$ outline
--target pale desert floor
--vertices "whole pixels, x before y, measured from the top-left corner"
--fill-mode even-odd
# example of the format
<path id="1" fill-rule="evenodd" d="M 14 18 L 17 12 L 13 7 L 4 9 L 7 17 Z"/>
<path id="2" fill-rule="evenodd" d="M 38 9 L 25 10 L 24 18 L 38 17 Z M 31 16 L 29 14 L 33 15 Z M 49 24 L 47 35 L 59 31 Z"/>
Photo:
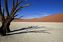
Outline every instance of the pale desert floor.
<path id="1" fill-rule="evenodd" d="M 0 42 L 63 42 L 63 22 L 59 23 L 61 22 L 12 22 L 10 27 L 12 31 L 13 30 L 14 30 L 22 28 L 26 28 L 32 26 L 34 27 L 30 29 L 26 29 L 21 31 L 22 30 L 14 32 L 12 32 L 17 34 L 13 35 L 5 36 L 0 36 Z M 18 34 L 20 32 L 26 32 L 28 33 L 24 33 L 20 34 L 22 33 Z M 29 32 L 31 31 L 39 31 L 37 32 Z M 10 34 L 11 34 L 11 33 L 10 32 Z"/>

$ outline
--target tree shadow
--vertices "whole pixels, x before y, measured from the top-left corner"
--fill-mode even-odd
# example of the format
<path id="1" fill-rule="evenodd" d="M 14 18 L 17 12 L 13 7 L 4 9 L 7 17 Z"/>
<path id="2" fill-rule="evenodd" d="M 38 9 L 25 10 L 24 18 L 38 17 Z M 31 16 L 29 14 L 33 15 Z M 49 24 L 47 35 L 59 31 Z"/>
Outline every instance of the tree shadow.
<path id="1" fill-rule="evenodd" d="M 12 33 L 6 35 L 6 36 L 11 35 L 19 34 L 30 33 L 45 33 L 49 34 L 51 33 L 46 31 L 48 30 L 40 30 L 36 31 L 26 31 L 22 32 Z"/>
<path id="2" fill-rule="evenodd" d="M 15 30 L 9 32 L 14 32 L 24 30 L 30 29 L 34 28 L 32 29 L 40 28 L 44 28 L 44 27 L 32 26 L 26 28 L 22 28 Z"/>
<path id="3" fill-rule="evenodd" d="M 9 32 L 14 32 L 23 30 L 30 29 L 33 27 L 31 26 L 32 27 L 22 28 L 15 30 Z"/>
<path id="4" fill-rule="evenodd" d="M 6 34 L 6 36 L 18 34 L 30 33 L 46 33 L 50 34 L 51 33 L 46 31 L 48 30 L 39 30 L 27 31 L 21 31 L 22 30 L 32 29 L 33 27 L 33 29 L 36 28 L 41 28 L 36 26 L 34 27 L 35 26 L 30 26 L 30 27 L 17 29 L 18 30 L 14 30 L 9 33 Z M 20 31 L 22 32 L 17 32 L 15 31 Z M 15 32 L 16 32 L 16 33 L 12 33 Z"/>

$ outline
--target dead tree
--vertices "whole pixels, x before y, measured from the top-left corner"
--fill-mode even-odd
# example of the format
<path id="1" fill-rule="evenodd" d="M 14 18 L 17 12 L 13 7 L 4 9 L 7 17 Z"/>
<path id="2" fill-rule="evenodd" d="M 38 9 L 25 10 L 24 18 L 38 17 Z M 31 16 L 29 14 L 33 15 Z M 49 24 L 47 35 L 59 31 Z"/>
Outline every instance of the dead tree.
<path id="1" fill-rule="evenodd" d="M 29 3 L 22 5 L 21 4 L 26 1 L 22 0 L 12 0 L 12 7 L 10 13 L 9 11 L 8 7 L 9 9 L 8 4 L 9 4 L 8 1 L 10 0 L 4 0 L 4 5 L 5 7 L 1 8 L 2 7 L 1 5 L 1 2 L 3 0 L 0 0 L 0 4 L 1 7 L 0 6 L 0 14 L 2 26 L 0 28 L 0 34 L 2 35 L 6 35 L 7 32 L 10 32 L 10 27 L 9 29 L 10 24 L 14 19 L 17 15 L 16 13 L 18 12 L 23 8 L 30 5 L 30 3 Z M 6 13 L 6 17 L 5 15 Z"/>

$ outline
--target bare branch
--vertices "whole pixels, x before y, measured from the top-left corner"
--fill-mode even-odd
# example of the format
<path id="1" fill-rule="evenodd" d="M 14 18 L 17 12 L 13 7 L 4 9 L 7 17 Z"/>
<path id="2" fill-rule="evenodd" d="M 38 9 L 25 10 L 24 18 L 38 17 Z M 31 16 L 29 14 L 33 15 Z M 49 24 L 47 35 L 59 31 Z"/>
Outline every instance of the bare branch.
<path id="1" fill-rule="evenodd" d="M 1 6 L 1 0 L 0 1 L 0 17 L 2 17 L 2 13 Z"/>
<path id="2" fill-rule="evenodd" d="M 20 2 L 17 0 L 16 2 L 16 6 L 14 0 L 13 2 L 13 7 L 11 11 L 11 15 L 10 13 L 11 17 L 15 11 L 20 4 L 21 3 L 24 1 L 20 1 Z"/>
<path id="3" fill-rule="evenodd" d="M 12 0 L 12 6 L 13 4 L 12 8 L 13 7 L 15 6 L 15 2 L 16 1 Z"/>
<path id="4" fill-rule="evenodd" d="M 17 5 L 19 1 L 17 0 L 16 3 Z"/>
<path id="5" fill-rule="evenodd" d="M 16 10 L 13 15 L 15 14 L 23 8 L 24 8 L 30 5 L 29 3 L 27 4 L 26 4 L 22 6 L 21 6 L 17 9 Z"/>
<path id="6" fill-rule="evenodd" d="M 4 17 L 2 15 L 2 11 L 0 9 L 0 17 L 2 21 L 2 17 Z"/>
<path id="7" fill-rule="evenodd" d="M 22 2 L 25 2 L 23 0 L 19 2 L 17 1 L 19 0 L 17 0 L 16 5 L 17 8 Z"/>
<path id="8" fill-rule="evenodd" d="M 13 7 L 10 15 L 12 16 L 10 17 L 15 17 L 15 14 L 23 8 L 28 7 L 26 6 L 30 6 L 31 3 L 26 4 L 21 6 L 18 6 L 23 2 L 25 2 L 23 0 L 19 2 L 18 0 L 16 1 L 16 5 Z"/>
<path id="9" fill-rule="evenodd" d="M 18 17 L 20 18 L 24 17 L 22 16 Z"/>
<path id="10" fill-rule="evenodd" d="M 4 18 L 4 7 L 2 11 L 2 15 Z"/>
<path id="11" fill-rule="evenodd" d="M 27 7 L 31 5 L 31 3 L 30 3 L 23 5 L 23 7 Z"/>
<path id="12" fill-rule="evenodd" d="M 15 17 L 19 15 L 17 14 L 15 15 L 13 16 Z"/>
<path id="13" fill-rule="evenodd" d="M 4 22 L 5 20 L 4 13 L 4 9 L 1 9 L 1 21 Z"/>
<path id="14" fill-rule="evenodd" d="M 12 9 L 10 14 L 11 16 L 14 11 L 15 9 L 15 4 L 14 0 L 12 0 Z"/>
<path id="15" fill-rule="evenodd" d="M 5 7 L 6 11 L 8 17 L 9 15 L 8 4 L 8 0 L 4 0 L 5 4 Z"/>
<path id="16" fill-rule="evenodd" d="M 12 14 L 14 15 L 23 8 L 25 7 L 21 6 L 17 9 L 16 9 L 14 13 Z"/>
<path id="17" fill-rule="evenodd" d="M 0 1 L 0 15 L 1 13 L 1 0 Z"/>

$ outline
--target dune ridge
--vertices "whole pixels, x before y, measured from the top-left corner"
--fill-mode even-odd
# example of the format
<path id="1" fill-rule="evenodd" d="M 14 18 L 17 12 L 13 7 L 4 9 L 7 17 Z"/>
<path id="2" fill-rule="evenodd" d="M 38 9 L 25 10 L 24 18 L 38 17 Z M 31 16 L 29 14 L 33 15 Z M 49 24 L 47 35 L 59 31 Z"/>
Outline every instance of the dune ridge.
<path id="1" fill-rule="evenodd" d="M 27 19 L 16 19 L 13 21 L 18 22 L 63 22 L 63 14 L 54 14 L 56 15 L 51 15 L 39 18 Z"/>
<path id="2" fill-rule="evenodd" d="M 32 18 L 32 19 L 19 19 L 19 18 L 16 18 L 13 20 L 13 22 L 63 22 L 63 14 L 54 14 L 54 15 L 49 15 L 50 16 L 40 17 L 40 18 Z M 0 19 L 0 21 L 2 20 Z M 1 17 L 0 17 L 1 18 Z"/>

